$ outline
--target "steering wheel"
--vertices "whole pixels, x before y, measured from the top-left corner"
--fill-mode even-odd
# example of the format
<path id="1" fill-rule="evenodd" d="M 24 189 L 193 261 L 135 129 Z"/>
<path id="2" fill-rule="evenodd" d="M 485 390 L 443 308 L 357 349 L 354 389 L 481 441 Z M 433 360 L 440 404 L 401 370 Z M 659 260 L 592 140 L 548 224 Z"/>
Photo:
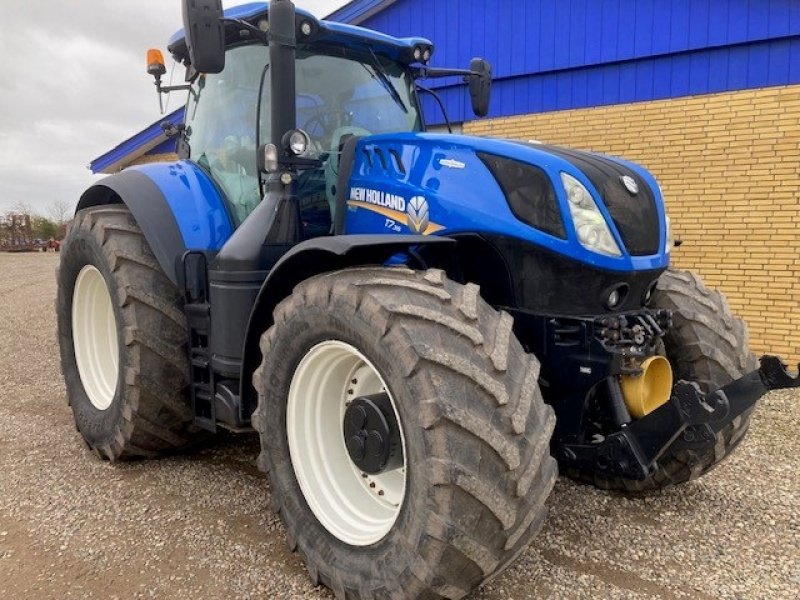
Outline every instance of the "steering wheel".
<path id="1" fill-rule="evenodd" d="M 331 134 L 341 126 L 337 124 L 343 115 L 341 111 L 319 111 L 303 123 L 302 129 L 308 133 L 313 138 L 321 141 L 331 139 Z M 327 145 L 323 142 L 323 147 Z"/>

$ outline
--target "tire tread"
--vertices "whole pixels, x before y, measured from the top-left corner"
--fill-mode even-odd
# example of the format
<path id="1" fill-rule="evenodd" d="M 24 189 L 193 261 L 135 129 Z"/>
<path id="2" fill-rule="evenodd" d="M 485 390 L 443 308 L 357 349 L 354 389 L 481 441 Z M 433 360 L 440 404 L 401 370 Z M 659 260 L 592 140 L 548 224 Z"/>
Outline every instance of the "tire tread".
<path id="1" fill-rule="evenodd" d="M 122 315 L 123 323 L 119 338 L 127 353 L 127 368 L 120 378 L 122 407 L 119 420 L 107 440 L 91 448 L 101 457 L 110 461 L 134 458 L 149 458 L 176 451 L 202 439 L 203 435 L 192 423 L 192 416 L 186 397 L 188 382 L 188 361 L 185 350 L 186 324 L 179 292 L 162 271 L 134 218 L 125 205 L 109 205 L 80 210 L 70 224 L 61 257 L 69 253 L 72 239 L 81 232 L 89 232 L 107 260 L 119 292 L 113 299 Z M 68 300 L 59 295 L 57 306 L 61 322 L 68 318 Z M 143 376 L 146 365 L 159 365 L 157 378 L 150 368 Z M 62 349 L 62 370 L 66 367 Z"/>
<path id="2" fill-rule="evenodd" d="M 468 404 L 445 393 L 419 403 L 418 423 L 433 447 L 482 447 L 481 456 L 499 475 L 499 480 L 462 464 L 458 451 L 428 459 L 427 472 L 432 473 L 431 501 L 441 489 L 464 499 L 472 516 L 431 513 L 421 548 L 435 548 L 439 556 L 448 558 L 440 565 L 435 556 L 417 558 L 407 574 L 411 582 L 404 589 L 409 598 L 461 598 L 482 581 L 487 581 L 513 560 L 538 531 L 546 515 L 545 502 L 557 478 L 557 465 L 549 453 L 549 442 L 556 419 L 551 407 L 545 405 L 537 386 L 538 360 L 526 354 L 513 334 L 511 315 L 494 310 L 480 298 L 478 286 L 453 283 L 440 269 L 418 272 L 403 268 L 364 267 L 327 274 L 303 282 L 275 309 L 275 325 L 262 336 L 261 347 L 265 360 L 253 376 L 260 403 L 251 421 L 262 436 L 262 453 L 257 464 L 271 473 L 274 447 L 266 425 L 268 394 L 266 366 L 276 340 L 275 330 L 303 311 L 310 301 L 317 309 L 341 312 L 345 309 L 365 316 L 386 339 L 407 339 L 405 354 L 397 357 L 411 378 L 428 377 L 451 382 L 478 400 Z M 341 575 L 316 554 L 312 540 L 306 540 L 273 481 L 273 503 L 298 547 L 312 578 L 331 586 Z M 394 597 L 378 579 L 343 592 L 347 600 Z M 474 535 L 460 523 L 485 521 L 488 514 L 496 524 L 492 535 Z"/>

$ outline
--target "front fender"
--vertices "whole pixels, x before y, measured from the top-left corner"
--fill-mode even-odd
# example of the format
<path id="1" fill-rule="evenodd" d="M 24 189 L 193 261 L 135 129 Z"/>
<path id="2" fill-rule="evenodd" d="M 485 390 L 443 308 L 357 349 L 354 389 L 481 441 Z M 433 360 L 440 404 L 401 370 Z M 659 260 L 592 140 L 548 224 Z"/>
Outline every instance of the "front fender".
<path id="1" fill-rule="evenodd" d="M 128 207 L 144 235 L 165 274 L 177 285 L 180 281 L 180 260 L 187 250 L 217 252 L 234 231 L 233 221 L 221 194 L 209 176 L 190 160 L 166 163 L 157 163 L 135 166 L 101 180 L 82 195 L 75 211 L 99 205 L 121 203 Z"/>
<path id="2" fill-rule="evenodd" d="M 416 249 L 423 253 L 429 266 L 445 266 L 451 259 L 448 254 L 455 246 L 455 240 L 438 236 L 406 235 L 341 235 L 313 239 L 300 243 L 284 255 L 271 270 L 260 290 L 250 315 L 243 349 L 241 379 L 242 406 L 247 419 L 256 406 L 257 399 L 250 377 L 257 366 L 260 355 L 259 346 L 260 337 L 272 324 L 273 311 L 281 301 L 290 295 L 296 285 L 310 277 L 350 267 L 385 264 L 394 255 Z"/>

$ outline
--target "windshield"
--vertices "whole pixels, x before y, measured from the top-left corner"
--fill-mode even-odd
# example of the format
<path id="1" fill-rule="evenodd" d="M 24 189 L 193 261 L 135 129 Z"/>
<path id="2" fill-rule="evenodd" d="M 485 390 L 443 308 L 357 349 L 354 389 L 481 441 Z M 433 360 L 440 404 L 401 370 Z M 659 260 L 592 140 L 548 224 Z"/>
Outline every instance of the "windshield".
<path id="1" fill-rule="evenodd" d="M 297 57 L 296 69 L 297 109 L 297 126 L 308 132 L 321 151 L 338 150 L 341 134 L 364 135 L 398 132 L 420 131 L 421 125 L 412 78 L 406 69 L 396 63 L 378 57 L 370 53 L 339 56 L 301 51 Z"/>
<path id="2" fill-rule="evenodd" d="M 333 205 L 335 184 L 341 147 L 348 137 L 397 132 L 419 131 L 422 127 L 413 79 L 405 67 L 371 53 L 337 49 L 335 55 L 316 49 L 298 49 L 296 64 L 296 91 L 297 127 L 308 132 L 313 144 L 309 154 L 322 160 L 322 167 L 301 177 L 301 204 Z M 238 226 L 261 201 L 261 183 L 257 166 L 256 144 L 271 143 L 271 91 L 269 72 L 269 49 L 262 45 L 243 45 L 227 50 L 225 70 L 221 73 L 198 76 L 192 87 L 186 113 L 187 135 L 191 150 L 191 159 L 204 168 L 224 192 Z M 260 119 L 258 113 L 260 84 L 263 73 L 265 77 L 260 99 Z"/>

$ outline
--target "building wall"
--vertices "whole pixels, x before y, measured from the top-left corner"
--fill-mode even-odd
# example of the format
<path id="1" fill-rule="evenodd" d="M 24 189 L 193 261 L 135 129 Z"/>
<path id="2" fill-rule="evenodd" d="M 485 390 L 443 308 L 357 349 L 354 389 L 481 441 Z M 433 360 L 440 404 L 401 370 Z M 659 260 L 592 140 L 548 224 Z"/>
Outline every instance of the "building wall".
<path id="1" fill-rule="evenodd" d="M 332 19 L 356 20 L 360 25 L 401 37 L 416 35 L 429 38 L 436 45 L 432 66 L 466 67 L 471 57 L 480 56 L 492 62 L 494 79 L 491 117 L 496 117 L 662 99 L 773 86 L 800 84 L 800 3 L 796 0 L 529 0 L 399 0 L 393 1 L 361 0 L 332 14 Z M 459 78 L 427 82 L 438 89 L 453 121 L 472 119 L 467 93 Z M 437 105 L 428 96 L 422 98 L 429 123 L 443 122 Z M 357 4 L 367 17 L 361 20 Z"/>
<path id="2" fill-rule="evenodd" d="M 673 235 L 685 243 L 673 251 L 673 265 L 698 271 L 709 285 L 724 291 L 734 311 L 748 321 L 752 351 L 778 353 L 796 364 L 800 359 L 800 85 L 796 85 L 603 107 L 560 111 L 464 123 L 464 133 L 541 141 L 621 156 L 650 168 L 661 184 L 673 226 Z"/>

